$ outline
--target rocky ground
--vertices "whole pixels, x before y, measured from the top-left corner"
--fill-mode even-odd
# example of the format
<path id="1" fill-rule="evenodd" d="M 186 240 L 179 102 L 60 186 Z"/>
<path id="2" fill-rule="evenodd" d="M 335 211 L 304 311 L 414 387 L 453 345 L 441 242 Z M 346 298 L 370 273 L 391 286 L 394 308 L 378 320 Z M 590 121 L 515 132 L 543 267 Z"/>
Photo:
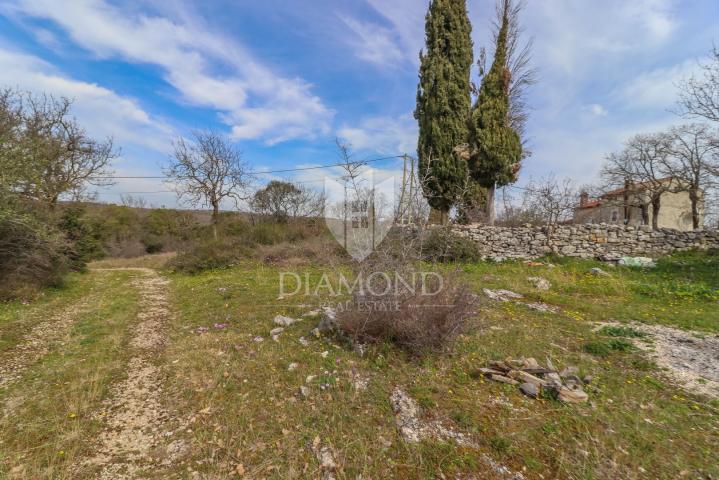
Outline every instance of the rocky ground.
<path id="1" fill-rule="evenodd" d="M 711 333 L 683 330 L 657 325 L 649 325 L 633 322 L 629 327 L 645 334 L 647 336 L 633 339 L 633 343 L 640 349 L 660 367 L 664 370 L 667 376 L 683 388 L 689 391 L 719 399 L 719 335 Z M 601 323 L 598 328 L 609 326 L 626 326 L 627 324 L 612 323 Z"/>

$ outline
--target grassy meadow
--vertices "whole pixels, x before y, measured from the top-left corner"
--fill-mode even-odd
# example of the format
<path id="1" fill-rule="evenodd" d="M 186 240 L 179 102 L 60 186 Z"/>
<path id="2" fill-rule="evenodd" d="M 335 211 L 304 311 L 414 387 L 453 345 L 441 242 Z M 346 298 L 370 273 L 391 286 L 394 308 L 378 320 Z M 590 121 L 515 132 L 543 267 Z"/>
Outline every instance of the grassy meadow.
<path id="1" fill-rule="evenodd" d="M 688 252 L 661 260 L 654 270 L 636 270 L 588 261 L 550 259 L 535 267 L 520 262 L 443 265 L 441 269 L 456 270 L 482 298 L 475 332 L 462 336 L 451 354 L 414 358 L 389 344 L 373 345 L 363 357 L 329 339 L 312 335 L 318 319 L 308 318 L 290 326 L 274 342 L 269 333 L 278 314 L 299 318 L 317 305 L 317 300 L 296 296 L 278 299 L 278 277 L 283 268 L 249 260 L 235 267 L 192 275 L 162 271 L 170 282 L 170 304 L 174 314 L 166 327 L 168 345 L 156 360 L 165 373 L 164 406 L 184 426 L 179 435 L 188 447 L 181 458 L 146 474 L 150 478 L 320 478 L 321 472 L 311 445 L 318 442 L 331 448 L 337 464 L 336 478 L 495 478 L 478 456 L 484 454 L 528 479 L 555 478 L 590 479 L 617 478 L 712 478 L 719 475 L 719 401 L 689 394 L 668 380 L 663 371 L 623 339 L 632 329 L 596 330 L 596 322 L 640 322 L 667 325 L 715 336 L 719 330 L 719 254 Z M 71 478 L 101 425 L 97 415 L 110 385 L 121 378 L 128 358 L 127 339 L 137 313 L 137 296 L 128 282 L 137 271 L 92 271 L 71 276 L 65 287 L 49 292 L 32 305 L 0 304 L 0 355 L 7 355 L 39 319 L 82 297 L 90 304 L 63 338 L 17 382 L 0 392 L 5 411 L 0 426 L 0 473 L 9 478 Z M 569 406 L 550 399 L 533 400 L 522 395 L 516 387 L 486 380 L 477 371 L 490 361 L 507 358 L 534 357 L 543 365 L 548 358 L 556 367 L 574 366 L 594 379 L 586 386 L 589 403 Z M 406 444 L 398 434 L 388 396 L 400 385 L 420 404 L 423 418 L 439 420 L 474 439 L 478 449 L 430 440 L 415 445 Z M 481 288 L 505 288 L 560 308 L 562 313 L 541 313 L 515 303 L 492 303 L 481 294 Z M 316 280 L 324 271 L 321 267 L 299 266 L 291 270 Z M 553 283 L 549 291 L 537 291 L 526 277 L 541 276 Z M 588 274 L 592 266 L 606 270 L 608 277 Z M 302 385 L 309 387 L 306 396 L 297 393 Z M 158 267 L 157 257 L 143 265 Z M 122 261 L 98 266 L 122 267 Z M 366 389 L 354 384 L 366 380 Z"/>

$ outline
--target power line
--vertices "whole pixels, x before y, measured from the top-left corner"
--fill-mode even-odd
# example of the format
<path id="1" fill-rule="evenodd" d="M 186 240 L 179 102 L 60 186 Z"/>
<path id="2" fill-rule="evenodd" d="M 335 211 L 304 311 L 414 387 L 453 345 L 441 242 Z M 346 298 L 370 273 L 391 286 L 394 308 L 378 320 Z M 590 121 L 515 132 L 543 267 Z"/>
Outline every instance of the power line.
<path id="1" fill-rule="evenodd" d="M 366 164 L 393 159 L 404 158 L 406 155 L 397 155 L 393 156 L 390 156 L 352 162 L 339 163 L 317 166 L 263 171 L 251 171 L 246 173 L 249 175 L 255 175 L 281 173 L 287 173 L 291 172 L 312 170 L 345 166 L 350 165 L 355 165 L 360 166 Z M 99 180 L 102 179 L 162 179 L 171 178 L 165 175 L 159 176 L 95 176 L 90 178 Z"/>
<path id="2" fill-rule="evenodd" d="M 172 193 L 176 193 L 172 190 L 162 190 L 158 191 L 135 192 L 94 192 L 101 195 L 142 195 L 151 194 Z M 109 188 L 108 186 L 104 188 Z"/>

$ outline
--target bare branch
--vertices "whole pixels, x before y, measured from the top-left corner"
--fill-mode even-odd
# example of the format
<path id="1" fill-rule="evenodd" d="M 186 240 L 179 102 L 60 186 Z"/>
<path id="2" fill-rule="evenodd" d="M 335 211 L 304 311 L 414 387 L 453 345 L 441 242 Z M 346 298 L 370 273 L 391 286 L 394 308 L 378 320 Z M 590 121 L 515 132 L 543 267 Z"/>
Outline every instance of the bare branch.
<path id="1" fill-rule="evenodd" d="M 719 50 L 715 47 L 705 62 L 700 64 L 700 73 L 684 79 L 678 84 L 679 93 L 678 110 L 679 114 L 688 118 L 702 118 L 719 123 Z"/>

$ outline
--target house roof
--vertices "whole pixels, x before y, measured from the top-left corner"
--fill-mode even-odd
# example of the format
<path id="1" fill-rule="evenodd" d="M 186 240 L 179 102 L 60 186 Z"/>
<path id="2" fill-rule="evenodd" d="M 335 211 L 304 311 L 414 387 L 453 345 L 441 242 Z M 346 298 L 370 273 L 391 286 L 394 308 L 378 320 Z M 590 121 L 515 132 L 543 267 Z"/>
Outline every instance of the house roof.
<path id="1" fill-rule="evenodd" d="M 672 177 L 664 177 L 666 178 L 659 179 L 655 181 L 649 181 L 631 184 L 631 186 L 629 189 L 625 187 L 620 188 L 606 192 L 600 196 L 603 197 L 601 198 L 615 196 L 623 194 L 629 190 L 640 191 L 644 190 L 648 187 L 653 185 L 657 183 L 671 183 L 675 179 Z"/>
<path id="2" fill-rule="evenodd" d="M 602 202 L 599 200 L 593 200 L 586 202 L 583 206 L 582 204 L 579 208 L 583 209 L 594 208 L 600 206 Z"/>
<path id="3" fill-rule="evenodd" d="M 640 192 L 657 183 L 670 183 L 675 180 L 673 177 L 667 177 L 654 181 L 650 181 L 631 184 L 630 188 L 624 187 L 612 190 L 604 193 L 597 199 L 588 201 L 577 208 L 581 209 L 586 209 L 598 207 L 602 205 L 602 199 L 606 199 L 622 195 L 629 191 Z"/>

